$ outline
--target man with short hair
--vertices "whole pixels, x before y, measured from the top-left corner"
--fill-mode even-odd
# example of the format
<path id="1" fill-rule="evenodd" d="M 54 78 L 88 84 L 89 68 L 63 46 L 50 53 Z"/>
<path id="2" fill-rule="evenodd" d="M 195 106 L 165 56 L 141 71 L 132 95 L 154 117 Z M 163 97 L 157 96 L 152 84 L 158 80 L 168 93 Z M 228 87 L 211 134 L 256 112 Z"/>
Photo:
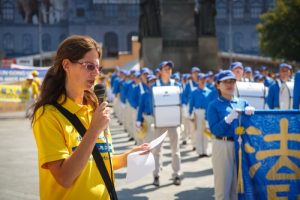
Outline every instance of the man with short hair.
<path id="1" fill-rule="evenodd" d="M 240 62 L 233 62 L 232 64 L 231 62 L 230 69 L 234 74 L 236 77 L 237 81 L 243 81 L 244 68 L 242 63 Z"/>
<path id="2" fill-rule="evenodd" d="M 194 91 L 191 94 L 189 101 L 189 113 L 190 115 L 194 115 L 196 125 L 196 129 L 192 134 L 193 139 L 192 141 L 194 142 L 193 147 L 194 145 L 199 156 L 199 158 L 206 157 L 210 154 L 210 152 L 208 148 L 208 139 L 204 134 L 206 126 L 206 118 L 205 116 L 207 108 L 209 103 L 208 98 L 211 91 L 210 89 L 206 87 L 206 75 L 202 73 L 198 73 L 198 88 Z"/>
<path id="3" fill-rule="evenodd" d="M 168 135 L 170 139 L 171 150 L 172 152 L 172 157 L 173 181 L 174 185 L 179 185 L 181 184 L 180 173 L 181 163 L 181 159 L 179 145 L 180 134 L 177 130 L 177 127 L 162 127 L 164 128 L 155 127 L 154 136 L 154 138 L 158 138 L 163 132 L 167 130 L 168 131 Z M 176 86 L 180 87 L 180 85 L 170 78 L 172 74 L 172 72 L 174 65 L 172 61 L 164 61 L 159 64 L 160 73 L 160 78 L 156 80 L 152 87 Z M 153 151 L 153 153 L 155 161 L 155 169 L 153 173 L 154 177 L 154 181 L 153 184 L 158 187 L 160 185 L 159 176 L 161 165 L 160 160 L 161 152 L 161 148 L 162 144 L 159 144 Z"/>
<path id="4" fill-rule="evenodd" d="M 243 77 L 244 73 L 244 68 L 242 63 L 240 62 L 233 62 L 232 64 L 231 62 L 229 69 L 230 67 L 230 69 L 233 73 L 235 75 L 237 83 L 238 82 L 243 82 L 245 81 Z M 240 97 L 240 95 L 238 87 L 238 83 L 234 85 L 236 86 L 235 87 L 234 96 L 238 98 Z"/>
<path id="5" fill-rule="evenodd" d="M 270 86 L 267 98 L 267 103 L 270 109 L 282 109 L 280 110 L 286 109 L 290 109 L 290 108 L 292 104 L 291 92 L 288 87 L 286 83 L 290 78 L 291 76 L 292 66 L 288 64 L 284 63 L 281 63 L 279 67 L 279 79 L 278 79 Z"/>
<path id="6" fill-rule="evenodd" d="M 191 80 L 189 80 L 186 84 L 185 88 L 183 91 L 181 101 L 182 99 L 182 103 L 183 117 L 188 119 L 186 122 L 187 122 L 184 127 L 184 131 L 182 135 L 183 136 L 183 140 L 182 144 L 185 145 L 187 144 L 188 137 L 194 132 L 195 126 L 194 122 L 189 119 L 188 111 L 188 104 L 191 93 L 197 89 L 198 87 L 198 82 L 197 84 L 198 78 L 198 74 L 200 73 L 200 69 L 197 67 L 195 66 L 191 68 Z M 195 147 L 193 147 L 193 150 L 195 150 Z"/>
<path id="7" fill-rule="evenodd" d="M 247 82 L 254 82 L 252 68 L 250 66 L 246 66 L 248 67 L 245 67 L 244 74 L 244 81 Z"/>
<path id="8" fill-rule="evenodd" d="M 269 72 L 267 66 L 261 66 L 260 70 L 262 75 L 264 76 L 264 84 L 266 87 L 270 87 L 274 82 L 274 80 L 269 76 Z"/>

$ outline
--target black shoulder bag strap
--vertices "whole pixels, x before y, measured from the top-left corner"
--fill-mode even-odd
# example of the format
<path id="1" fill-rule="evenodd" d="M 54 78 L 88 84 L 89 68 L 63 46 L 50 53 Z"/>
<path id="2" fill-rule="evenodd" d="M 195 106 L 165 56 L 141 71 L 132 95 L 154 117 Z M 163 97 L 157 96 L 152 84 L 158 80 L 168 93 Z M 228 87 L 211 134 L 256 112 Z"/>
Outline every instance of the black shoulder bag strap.
<path id="1" fill-rule="evenodd" d="M 118 200 L 117 194 L 114 186 L 111 179 L 110 178 L 104 162 L 97 147 L 95 145 L 92 154 L 95 161 L 100 174 L 102 177 L 108 191 L 111 200 Z M 86 129 L 76 115 L 70 112 L 62 106 L 59 104 L 57 103 L 53 105 L 69 120 L 81 136 L 82 137 L 83 137 L 86 131 Z"/>

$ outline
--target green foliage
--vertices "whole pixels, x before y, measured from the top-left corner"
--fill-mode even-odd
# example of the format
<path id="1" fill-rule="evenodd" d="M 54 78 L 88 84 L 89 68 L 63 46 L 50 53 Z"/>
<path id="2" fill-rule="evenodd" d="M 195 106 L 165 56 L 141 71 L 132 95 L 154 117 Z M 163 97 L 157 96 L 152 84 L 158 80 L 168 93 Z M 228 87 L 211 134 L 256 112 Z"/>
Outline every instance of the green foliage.
<path id="1" fill-rule="evenodd" d="M 277 0 L 275 8 L 266 13 L 261 16 L 261 23 L 257 25 L 257 29 L 259 33 L 260 45 L 263 54 L 275 58 L 283 58 L 287 60 L 296 61 L 300 61 L 300 0 Z"/>

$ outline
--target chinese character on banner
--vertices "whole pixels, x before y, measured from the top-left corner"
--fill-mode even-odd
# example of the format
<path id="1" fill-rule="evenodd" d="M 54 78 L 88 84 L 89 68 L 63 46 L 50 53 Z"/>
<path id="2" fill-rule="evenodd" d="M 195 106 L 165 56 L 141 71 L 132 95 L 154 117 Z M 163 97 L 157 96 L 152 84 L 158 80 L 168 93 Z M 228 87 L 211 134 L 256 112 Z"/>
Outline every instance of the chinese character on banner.
<path id="1" fill-rule="evenodd" d="M 239 181 L 239 199 L 252 200 L 272 200 L 276 199 L 287 200 L 300 200 L 300 111 L 290 110 L 275 111 L 256 111 L 254 115 L 250 117 L 243 115 L 242 118 L 242 126 L 246 129 L 242 135 L 242 142 L 241 146 L 242 152 L 241 163 L 239 174 L 241 174 Z"/>

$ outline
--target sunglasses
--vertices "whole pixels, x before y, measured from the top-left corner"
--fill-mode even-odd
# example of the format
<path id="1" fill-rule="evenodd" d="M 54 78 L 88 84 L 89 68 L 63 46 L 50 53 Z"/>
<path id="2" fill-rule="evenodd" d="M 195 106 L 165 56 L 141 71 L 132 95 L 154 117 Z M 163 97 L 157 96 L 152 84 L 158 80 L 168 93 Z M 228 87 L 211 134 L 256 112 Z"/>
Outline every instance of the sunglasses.
<path id="1" fill-rule="evenodd" d="M 94 71 L 96 69 L 100 72 L 102 71 L 103 67 L 103 66 L 96 65 L 92 63 L 88 62 L 80 62 L 78 61 L 73 63 L 77 63 L 84 67 L 86 67 L 84 68 L 88 71 Z"/>
<path id="2" fill-rule="evenodd" d="M 236 82 L 236 80 L 232 79 L 227 80 L 221 81 L 223 84 L 235 84 Z"/>

